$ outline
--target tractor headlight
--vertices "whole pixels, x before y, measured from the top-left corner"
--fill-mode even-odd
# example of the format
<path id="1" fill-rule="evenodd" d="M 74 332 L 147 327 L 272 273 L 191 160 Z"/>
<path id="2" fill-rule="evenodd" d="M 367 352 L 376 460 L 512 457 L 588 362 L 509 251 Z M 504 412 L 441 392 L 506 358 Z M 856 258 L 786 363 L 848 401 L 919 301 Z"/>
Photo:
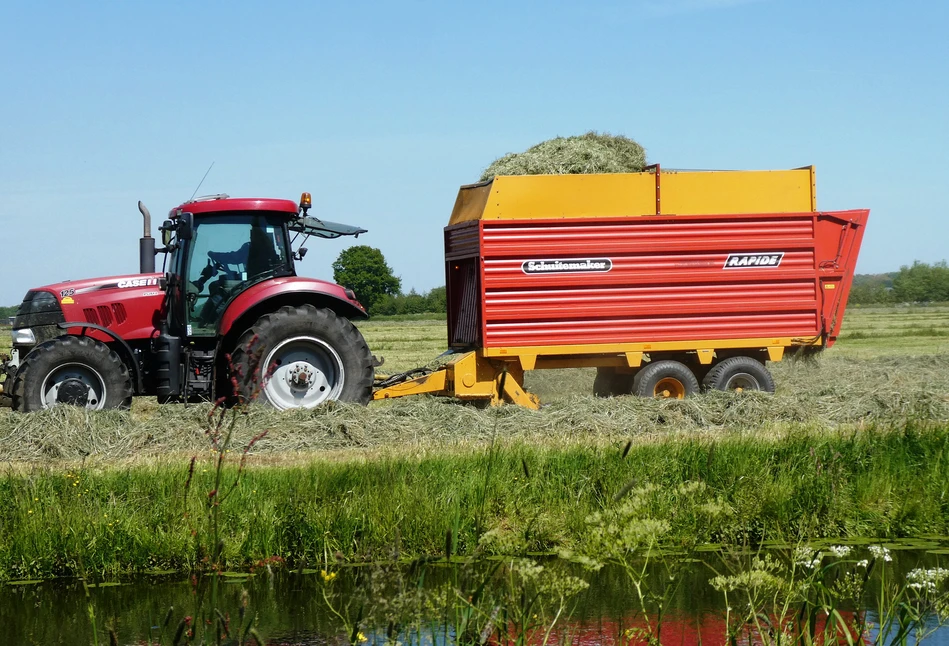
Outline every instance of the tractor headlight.
<path id="1" fill-rule="evenodd" d="M 14 345 L 34 345 L 36 342 L 36 338 L 32 329 L 28 328 L 21 329 L 16 329 L 12 331 L 12 339 Z"/>

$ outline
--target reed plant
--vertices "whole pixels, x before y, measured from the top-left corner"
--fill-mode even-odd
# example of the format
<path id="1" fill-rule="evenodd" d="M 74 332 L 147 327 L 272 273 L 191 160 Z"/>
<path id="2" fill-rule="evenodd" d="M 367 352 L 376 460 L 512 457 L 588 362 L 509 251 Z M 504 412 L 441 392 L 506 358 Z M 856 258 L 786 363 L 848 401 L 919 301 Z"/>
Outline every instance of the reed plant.
<path id="1" fill-rule="evenodd" d="M 864 644 L 900 646 L 921 641 L 949 623 L 949 590 L 943 584 L 949 577 L 949 570 L 940 567 L 912 569 L 902 580 L 893 575 L 889 548 L 873 544 L 866 549 L 866 558 L 856 559 L 857 548 L 847 545 L 831 545 L 826 550 L 801 544 L 791 552 L 759 554 L 737 572 L 717 575 L 710 584 L 725 595 L 727 635 L 729 643 L 760 643 L 766 646 L 832 644 Z"/>

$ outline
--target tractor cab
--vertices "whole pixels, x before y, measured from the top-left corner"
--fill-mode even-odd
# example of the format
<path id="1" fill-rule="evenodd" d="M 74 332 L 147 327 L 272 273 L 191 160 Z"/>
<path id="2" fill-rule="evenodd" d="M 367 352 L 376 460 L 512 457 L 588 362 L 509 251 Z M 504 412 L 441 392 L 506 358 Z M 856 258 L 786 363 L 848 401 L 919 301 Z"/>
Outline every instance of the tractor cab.
<path id="1" fill-rule="evenodd" d="M 224 195 L 216 195 L 187 202 L 172 210 L 161 229 L 166 251 L 170 252 L 168 262 L 171 326 L 188 337 L 212 337 L 218 334 L 224 312 L 233 299 L 255 285 L 275 278 L 295 276 L 294 259 L 302 259 L 307 250 L 302 245 L 309 236 L 332 238 L 348 235 L 357 236 L 367 230 L 352 226 L 324 221 L 305 215 L 311 204 L 310 194 L 304 193 L 299 207 L 290 200 L 272 199 L 234 199 Z M 302 234 L 304 238 L 296 255 L 291 250 L 291 245 Z"/>

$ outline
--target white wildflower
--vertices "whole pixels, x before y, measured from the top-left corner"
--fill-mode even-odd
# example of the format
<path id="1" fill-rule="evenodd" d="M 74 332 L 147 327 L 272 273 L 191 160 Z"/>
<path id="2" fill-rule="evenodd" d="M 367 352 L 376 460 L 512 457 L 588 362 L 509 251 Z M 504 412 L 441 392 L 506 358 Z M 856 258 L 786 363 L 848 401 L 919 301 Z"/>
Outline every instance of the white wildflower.
<path id="1" fill-rule="evenodd" d="M 822 560 L 820 552 L 806 546 L 796 547 L 793 556 L 795 565 L 801 567 L 811 569 L 819 567 Z"/>
<path id="2" fill-rule="evenodd" d="M 835 545 L 830 547 L 830 552 L 838 558 L 842 558 L 848 556 L 852 550 L 851 546 L 841 545 Z"/>
<path id="3" fill-rule="evenodd" d="M 877 559 L 882 559 L 887 562 L 893 561 L 890 554 L 890 550 L 888 548 L 878 545 L 870 545 L 868 549 L 873 557 Z"/>
<path id="4" fill-rule="evenodd" d="M 944 580 L 949 577 L 949 570 L 937 567 L 928 569 L 918 568 L 914 569 L 907 573 L 906 578 L 908 582 L 907 587 L 923 592 L 928 592 L 933 593 L 937 591 L 937 586 Z"/>
<path id="5" fill-rule="evenodd" d="M 868 559 L 864 559 L 862 560 L 857 562 L 856 565 L 858 567 L 867 568 L 869 564 L 869 560 Z"/>

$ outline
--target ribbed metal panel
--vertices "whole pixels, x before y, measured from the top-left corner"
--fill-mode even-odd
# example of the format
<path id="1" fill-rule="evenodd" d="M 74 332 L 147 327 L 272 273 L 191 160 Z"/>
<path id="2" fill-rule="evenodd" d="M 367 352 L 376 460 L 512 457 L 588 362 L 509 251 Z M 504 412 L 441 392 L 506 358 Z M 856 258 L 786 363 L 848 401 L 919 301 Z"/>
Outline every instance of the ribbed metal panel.
<path id="1" fill-rule="evenodd" d="M 821 332 L 819 284 L 815 251 L 815 213 L 800 214 L 623 218 L 588 220 L 482 221 L 481 258 L 483 263 L 484 347 L 736 339 L 765 336 L 786 337 L 814 337 Z M 588 259 L 609 259 L 609 271 L 526 274 L 522 264 L 532 260 L 578 261 Z M 783 253 L 779 267 L 724 269 L 729 254 L 742 253 Z"/>
<path id="2" fill-rule="evenodd" d="M 774 314 L 761 312 L 745 312 L 727 315 L 657 316 L 641 316 L 625 318 L 595 319 L 581 315 L 570 320 L 493 322 L 489 317 L 486 347 L 591 344 L 630 342 L 648 342 L 745 338 L 765 336 L 785 337 L 790 336 L 811 337 L 817 334 L 819 322 L 815 311 Z"/>
<path id="3" fill-rule="evenodd" d="M 545 221 L 534 224 L 486 222 L 484 228 L 484 253 L 485 257 L 522 256 L 526 250 L 573 254 L 602 253 L 607 250 L 612 254 L 641 253 L 647 250 L 662 252 L 720 250 L 730 252 L 746 250 L 767 251 L 766 246 L 778 244 L 784 248 L 813 248 L 814 234 L 814 217 L 806 215 L 794 218 L 777 216 L 771 218 L 732 216 L 728 219 L 715 220 L 702 216 L 663 218 L 604 220 L 594 223 L 566 220 L 555 222 Z"/>
<path id="4" fill-rule="evenodd" d="M 445 246 L 446 260 L 469 257 L 478 255 L 480 250 L 480 228 L 476 220 L 467 224 L 446 230 L 445 241 Z"/>
<path id="5" fill-rule="evenodd" d="M 479 259 L 475 257 L 450 263 L 448 287 L 449 317 L 448 316 L 449 344 L 453 347 L 473 347 L 481 345 L 482 318 L 480 281 L 479 276 Z"/>
<path id="6" fill-rule="evenodd" d="M 577 289 L 493 290 L 485 294 L 485 312 L 489 321 L 514 319 L 519 320 L 574 319 L 580 311 L 585 318 L 628 316 L 645 316 L 664 313 L 675 314 L 705 314 L 709 312 L 746 312 L 752 302 L 758 308 L 773 312 L 786 311 L 814 310 L 818 306 L 815 281 L 777 282 L 747 282 L 724 284 L 687 284 L 671 289 L 667 286 L 647 286 Z"/>
<path id="7" fill-rule="evenodd" d="M 836 336 L 868 211 L 846 211 L 830 213 L 710 215 L 470 221 L 446 228 L 446 270 L 449 300 L 449 340 L 455 348 L 462 345 L 491 348 L 696 341 L 777 337 L 811 339 L 822 336 L 829 345 Z M 726 268 L 727 260 L 743 254 L 781 255 L 776 266 L 745 265 Z M 537 270 L 536 262 L 584 263 L 588 271 Z"/>
<path id="8" fill-rule="evenodd" d="M 651 285 L 701 281 L 732 282 L 747 282 L 749 278 L 768 281 L 776 279 L 814 279 L 815 257 L 812 249 L 785 252 L 779 269 L 746 269 L 722 272 L 729 252 L 691 253 L 687 254 L 671 252 L 664 254 L 653 253 L 653 247 L 639 254 L 613 252 L 605 239 L 598 251 L 582 256 L 578 254 L 550 253 L 545 245 L 539 245 L 536 253 L 524 249 L 522 257 L 498 259 L 489 258 L 484 261 L 486 288 L 490 290 L 508 287 L 566 287 L 573 286 L 592 288 L 608 285 Z M 610 258 L 612 265 L 611 271 L 601 274 L 579 273 L 565 273 L 540 276 L 526 276 L 522 269 L 522 262 L 527 259 L 567 259 L 593 256 Z M 753 251 L 781 251 L 772 240 L 767 248 L 757 248 Z M 735 251 L 748 251 L 746 247 Z"/>
<path id="9" fill-rule="evenodd" d="M 445 232 L 446 278 L 448 309 L 448 333 L 450 346 L 456 348 L 467 348 L 480 346 L 482 342 L 482 310 L 483 294 L 481 288 L 481 228 L 478 221 L 473 221 L 447 228 Z"/>

